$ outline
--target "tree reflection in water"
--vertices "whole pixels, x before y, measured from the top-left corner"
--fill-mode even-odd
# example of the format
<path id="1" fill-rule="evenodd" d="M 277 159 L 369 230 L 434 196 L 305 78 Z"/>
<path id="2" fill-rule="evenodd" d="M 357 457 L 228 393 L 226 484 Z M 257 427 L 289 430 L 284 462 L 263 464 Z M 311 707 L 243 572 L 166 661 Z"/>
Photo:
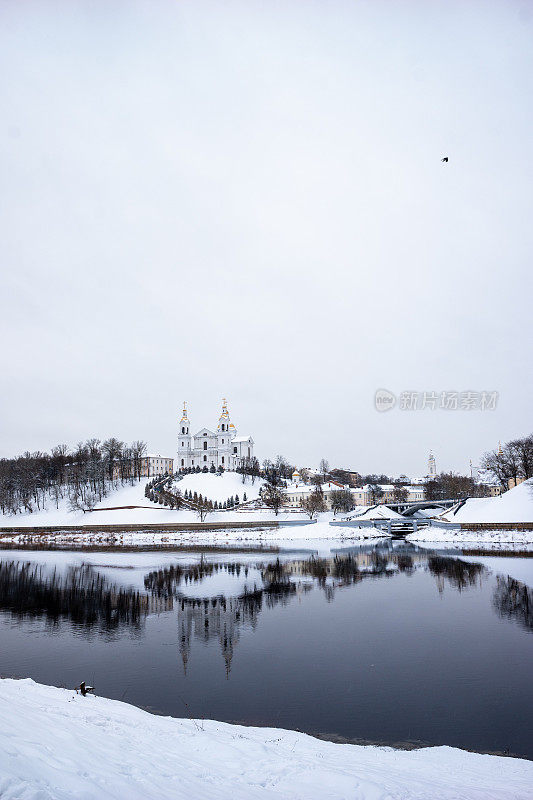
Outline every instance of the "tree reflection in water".
<path id="1" fill-rule="evenodd" d="M 428 557 L 428 569 L 437 579 L 437 585 L 441 593 L 444 588 L 444 578 L 448 581 L 452 587 L 456 589 L 460 592 L 470 586 L 475 586 L 482 575 L 486 573 L 486 569 L 482 564 L 474 563 L 469 563 L 456 558 L 450 558 L 434 555 Z"/>
<path id="2" fill-rule="evenodd" d="M 63 576 L 55 570 L 49 575 L 44 567 L 26 562 L 0 562 L 0 608 L 20 617 L 44 617 L 55 625 L 62 619 L 68 619 L 74 624 L 88 628 L 98 625 L 105 631 L 112 631 L 122 626 L 139 627 L 147 613 L 151 610 L 151 598 L 137 591 L 111 584 L 90 566 L 70 567 Z"/>
<path id="3" fill-rule="evenodd" d="M 533 630 L 533 590 L 524 584 L 510 577 L 497 576 L 497 585 L 493 595 L 493 606 L 501 618 L 514 619 L 523 627 L 529 630 Z"/>
<path id="4" fill-rule="evenodd" d="M 245 628 L 254 629 L 263 609 L 289 603 L 291 599 L 308 592 L 318 585 L 329 601 L 333 600 L 335 591 L 370 578 L 390 578 L 401 573 L 411 575 L 417 568 L 426 569 L 436 578 L 438 589 L 442 592 L 446 582 L 458 592 L 476 585 L 487 571 L 483 565 L 408 547 L 395 547 L 382 545 L 322 558 L 315 556 L 250 564 L 208 561 L 203 557 L 194 564 L 176 564 L 148 573 L 144 579 L 145 593 L 111 583 L 90 565 L 71 567 L 63 575 L 42 566 L 18 561 L 0 562 L 0 608 L 18 616 L 44 617 L 56 626 L 62 618 L 89 630 L 95 627 L 104 634 L 126 626 L 135 631 L 141 630 L 145 618 L 150 612 L 176 609 L 179 634 L 179 651 L 186 671 L 192 640 L 218 641 L 229 677 L 234 648 Z M 526 628 L 533 629 L 533 591 L 514 579 L 498 577 L 493 599 L 494 608 L 500 616 L 515 619 Z M 231 597 L 231 589 L 212 597 L 199 596 L 202 580 L 221 574 L 242 578 L 239 591 Z"/>

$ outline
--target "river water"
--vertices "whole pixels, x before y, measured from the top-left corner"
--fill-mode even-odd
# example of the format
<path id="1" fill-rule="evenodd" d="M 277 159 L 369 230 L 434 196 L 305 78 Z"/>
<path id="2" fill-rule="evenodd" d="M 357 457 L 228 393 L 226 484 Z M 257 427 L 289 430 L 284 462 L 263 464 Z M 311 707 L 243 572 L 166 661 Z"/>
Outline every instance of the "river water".
<path id="1" fill-rule="evenodd" d="M 318 551 L 305 545 L 291 551 L 150 549 L 145 551 L 0 549 L 0 675 L 32 678 L 43 683 L 74 688 L 82 679 L 95 686 L 97 694 L 129 702 L 160 714 L 296 729 L 335 740 L 405 746 L 445 744 L 485 752 L 505 752 L 533 759 L 533 739 L 530 720 L 533 697 L 533 553 L 436 550 L 411 545 L 403 540 L 384 540 L 352 547 L 323 543 Z"/>

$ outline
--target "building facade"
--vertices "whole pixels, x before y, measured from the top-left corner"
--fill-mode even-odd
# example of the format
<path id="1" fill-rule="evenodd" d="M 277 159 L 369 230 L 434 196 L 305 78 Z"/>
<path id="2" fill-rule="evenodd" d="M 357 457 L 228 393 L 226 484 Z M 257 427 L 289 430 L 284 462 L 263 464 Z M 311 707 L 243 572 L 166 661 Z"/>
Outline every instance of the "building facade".
<path id="1" fill-rule="evenodd" d="M 300 508 L 301 502 L 309 497 L 311 493 L 315 491 L 316 486 L 311 484 L 305 484 L 300 482 L 296 479 L 296 483 L 291 483 L 285 490 L 285 501 L 284 505 L 290 508 Z M 326 508 L 331 511 L 331 497 L 333 492 L 349 488 L 338 482 L 334 481 L 328 481 L 321 486 Z M 293 473 L 293 481 L 295 481 L 294 474 L 300 479 L 299 472 Z"/>
<path id="2" fill-rule="evenodd" d="M 174 459 L 169 457 L 165 457 L 160 454 L 148 454 L 140 458 L 137 464 L 133 460 L 129 460 L 126 464 L 117 464 L 114 466 L 113 473 L 114 478 L 135 476 L 144 477 L 151 477 L 162 476 L 166 474 L 171 475 L 173 472 Z"/>
<path id="3" fill-rule="evenodd" d="M 238 436 L 236 428 L 230 418 L 226 400 L 223 400 L 221 413 L 216 431 L 207 428 L 203 428 L 193 435 L 191 429 L 185 402 L 179 428 L 177 449 L 176 470 L 197 467 L 211 469 L 235 470 L 247 460 L 254 457 L 254 442 L 251 436 Z"/>
<path id="4" fill-rule="evenodd" d="M 150 454 L 141 458 L 141 476 L 148 477 L 173 473 L 173 467 L 174 459 L 157 454 Z"/>

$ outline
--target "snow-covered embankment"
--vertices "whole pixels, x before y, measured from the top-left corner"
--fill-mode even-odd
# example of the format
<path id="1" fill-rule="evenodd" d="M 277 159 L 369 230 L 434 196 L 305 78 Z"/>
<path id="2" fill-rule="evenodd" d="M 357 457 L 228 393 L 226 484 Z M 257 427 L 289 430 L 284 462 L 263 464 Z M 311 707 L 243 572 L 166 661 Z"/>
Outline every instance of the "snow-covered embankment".
<path id="1" fill-rule="evenodd" d="M 368 800 L 437 798 L 444 800 L 525 800 L 532 797 L 533 763 L 520 759 L 474 754 L 445 746 L 409 751 L 325 742 L 293 731 L 235 726 L 211 721 L 183 720 L 153 715 L 124 703 L 96 697 L 83 697 L 72 691 L 39 685 L 30 680 L 0 680 L 0 796 L 5 800 L 125 800 L 181 800 L 244 800 L 349 799 Z"/>

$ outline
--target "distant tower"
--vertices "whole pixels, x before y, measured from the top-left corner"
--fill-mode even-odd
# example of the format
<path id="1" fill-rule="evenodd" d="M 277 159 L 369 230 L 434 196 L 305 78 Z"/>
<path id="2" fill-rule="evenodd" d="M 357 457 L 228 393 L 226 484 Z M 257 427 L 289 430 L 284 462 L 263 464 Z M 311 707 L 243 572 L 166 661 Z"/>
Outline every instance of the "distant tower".
<path id="1" fill-rule="evenodd" d="M 191 443 L 190 424 L 186 407 L 186 403 L 184 401 L 183 408 L 182 417 L 179 424 L 177 463 L 177 468 L 179 469 L 190 466 L 189 462 L 190 458 Z"/>
<path id="2" fill-rule="evenodd" d="M 503 454 L 501 443 L 501 439 L 499 442 L 498 455 L 500 456 L 504 455 Z"/>
<path id="3" fill-rule="evenodd" d="M 428 476 L 430 480 L 436 479 L 436 465 L 434 456 L 432 452 L 430 451 L 428 462 Z"/>

